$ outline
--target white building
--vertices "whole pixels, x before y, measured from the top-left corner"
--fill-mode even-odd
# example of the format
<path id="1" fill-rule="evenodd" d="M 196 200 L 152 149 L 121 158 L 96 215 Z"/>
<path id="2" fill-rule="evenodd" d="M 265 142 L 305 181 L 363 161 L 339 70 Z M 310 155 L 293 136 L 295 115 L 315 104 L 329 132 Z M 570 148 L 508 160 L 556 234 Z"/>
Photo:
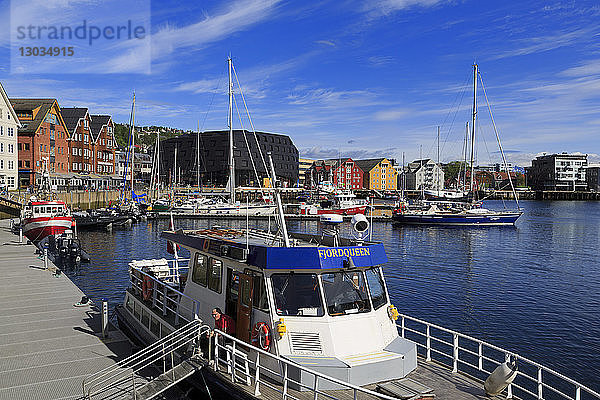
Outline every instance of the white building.
<path id="1" fill-rule="evenodd" d="M 444 187 L 444 172 L 440 165 L 429 159 L 424 159 L 422 160 L 416 160 L 408 164 L 406 171 L 406 189 L 411 190 L 419 190 L 423 189 L 442 190 Z"/>
<path id="2" fill-rule="evenodd" d="M 9 190 L 17 189 L 18 181 L 18 135 L 17 131 L 21 125 L 6 93 L 0 82 L 0 190 L 5 188 Z"/>

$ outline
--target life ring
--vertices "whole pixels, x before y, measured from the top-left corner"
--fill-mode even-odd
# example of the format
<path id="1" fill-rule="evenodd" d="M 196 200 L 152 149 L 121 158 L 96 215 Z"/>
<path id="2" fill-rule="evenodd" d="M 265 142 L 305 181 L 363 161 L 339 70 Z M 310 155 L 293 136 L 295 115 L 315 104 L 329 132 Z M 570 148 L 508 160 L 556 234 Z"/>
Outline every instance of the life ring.
<path id="1" fill-rule="evenodd" d="M 151 277 L 148 275 L 144 275 L 143 281 L 142 284 L 142 292 L 143 298 L 145 301 L 149 301 L 151 299 L 152 295 L 153 283 Z"/>
<path id="2" fill-rule="evenodd" d="M 208 251 L 208 250 L 210 246 L 210 239 L 205 239 L 203 240 L 202 249 L 204 251 Z"/>
<path id="3" fill-rule="evenodd" d="M 259 322 L 254 325 L 251 335 L 251 341 L 253 345 L 263 350 L 268 351 L 270 347 L 271 341 L 271 330 L 268 325 L 264 322 Z"/>

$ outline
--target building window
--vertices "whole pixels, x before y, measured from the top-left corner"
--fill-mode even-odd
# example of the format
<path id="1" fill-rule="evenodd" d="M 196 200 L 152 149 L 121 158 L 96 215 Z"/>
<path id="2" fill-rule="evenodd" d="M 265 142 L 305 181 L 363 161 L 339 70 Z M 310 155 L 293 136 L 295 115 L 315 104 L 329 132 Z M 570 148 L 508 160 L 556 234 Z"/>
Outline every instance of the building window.
<path id="1" fill-rule="evenodd" d="M 73 170 L 77 170 L 77 163 L 74 162 L 73 165 Z"/>
<path id="2" fill-rule="evenodd" d="M 30 146 L 29 143 L 24 143 L 24 149 L 25 151 L 29 151 L 30 150 Z"/>
<path id="3" fill-rule="evenodd" d="M 9 170 L 13 170 L 14 168 L 14 161 L 10 160 L 8 162 L 8 168 Z"/>

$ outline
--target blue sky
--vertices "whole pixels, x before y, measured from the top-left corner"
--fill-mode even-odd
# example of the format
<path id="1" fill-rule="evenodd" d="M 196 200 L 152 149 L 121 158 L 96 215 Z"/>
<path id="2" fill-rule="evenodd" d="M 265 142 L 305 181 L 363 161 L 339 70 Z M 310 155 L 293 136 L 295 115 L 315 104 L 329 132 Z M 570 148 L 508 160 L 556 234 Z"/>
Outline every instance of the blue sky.
<path id="1" fill-rule="evenodd" d="M 436 126 L 441 128 L 441 160 L 448 161 L 460 158 L 466 122 L 470 119 L 472 96 L 472 63 L 478 63 L 508 161 L 523 165 L 540 152 L 582 152 L 598 160 L 600 134 L 600 4 L 592 1 L 528 2 L 516 1 L 366 0 L 360 1 L 344 0 L 316 2 L 239 0 L 223 1 L 126 0 L 119 3 L 138 3 L 134 6 L 112 7 L 102 13 L 104 21 L 121 18 L 143 19 L 149 12 L 150 50 L 129 40 L 111 48 L 96 46 L 94 56 L 103 60 L 89 63 L 89 73 L 71 73 L 60 66 L 55 73 L 11 73 L 10 27 L 0 37 L 0 50 L 5 61 L 0 67 L 0 79 L 10 97 L 57 97 L 62 107 L 87 106 L 94 113 L 110 113 L 118 123 L 128 120 L 132 91 L 137 91 L 137 123 L 196 129 L 225 129 L 227 109 L 226 57 L 231 54 L 256 130 L 289 134 L 303 156 L 311 158 L 335 158 L 339 155 L 357 158 L 384 157 L 411 160 L 422 156 L 436 158 Z M 13 0 L 13 11 L 32 16 L 41 4 L 50 5 L 64 18 L 77 23 L 82 7 L 96 7 L 99 0 Z M 480 90 L 477 158 L 480 163 L 500 161 L 487 107 Z M 5 0 L 0 3 L 0 17 L 6 27 L 10 26 L 11 4 Z"/>

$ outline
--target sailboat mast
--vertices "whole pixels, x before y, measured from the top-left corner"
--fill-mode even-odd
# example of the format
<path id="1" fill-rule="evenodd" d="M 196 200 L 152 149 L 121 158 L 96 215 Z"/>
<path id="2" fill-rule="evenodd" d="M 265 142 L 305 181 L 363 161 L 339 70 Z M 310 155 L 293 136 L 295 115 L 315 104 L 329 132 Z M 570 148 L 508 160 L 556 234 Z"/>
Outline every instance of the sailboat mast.
<path id="1" fill-rule="evenodd" d="M 135 144 L 135 92 L 133 93 L 132 114 L 132 128 L 131 126 L 132 131 L 131 152 L 131 183 L 132 199 L 133 201 L 134 185 L 134 166 Z"/>
<path id="2" fill-rule="evenodd" d="M 473 65 L 474 69 L 473 92 L 473 106 L 472 119 L 471 142 L 470 169 L 471 170 L 470 183 L 470 190 L 473 191 L 474 185 L 474 143 L 476 126 L 477 112 L 477 87 L 478 65 L 476 64 Z"/>
<path id="3" fill-rule="evenodd" d="M 439 148 L 440 142 L 440 126 L 437 126 L 437 160 L 438 168 L 441 168 L 440 163 L 440 146 Z M 436 175 L 436 185 L 437 195 L 440 196 L 440 189 L 439 172 L 437 172 Z"/>
<path id="4" fill-rule="evenodd" d="M 156 172 L 156 176 L 157 174 L 156 181 L 159 193 L 159 198 L 160 196 L 160 128 L 158 129 L 157 138 L 157 144 L 156 148 L 157 154 L 156 163 L 157 161 Z"/>
<path id="5" fill-rule="evenodd" d="M 197 141 L 197 185 L 199 191 L 200 189 L 200 135 L 199 120 L 198 122 Z"/>
<path id="6" fill-rule="evenodd" d="M 234 148 L 233 125 L 233 92 L 232 69 L 232 60 L 230 56 L 228 59 L 229 91 L 229 156 L 229 163 L 230 201 L 235 203 L 235 187 L 234 164 Z"/>

